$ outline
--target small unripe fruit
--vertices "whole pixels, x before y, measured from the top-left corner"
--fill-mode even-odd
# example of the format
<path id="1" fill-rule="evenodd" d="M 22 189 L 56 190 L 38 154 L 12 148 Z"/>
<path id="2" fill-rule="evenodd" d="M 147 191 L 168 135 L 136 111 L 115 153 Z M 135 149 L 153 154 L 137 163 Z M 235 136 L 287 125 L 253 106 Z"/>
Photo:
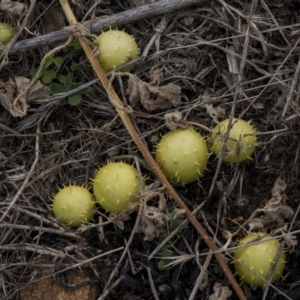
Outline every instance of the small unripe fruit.
<path id="1" fill-rule="evenodd" d="M 121 66 L 129 61 L 129 60 L 137 58 L 139 56 L 140 50 L 137 44 L 132 36 L 123 31 L 115 30 L 110 30 L 103 33 L 97 37 L 98 47 L 99 53 L 98 60 L 104 72 L 108 72 L 113 70 Z M 122 69 L 125 72 L 130 72 L 133 68 L 133 64 Z"/>
<path id="2" fill-rule="evenodd" d="M 168 180 L 177 184 L 186 184 L 197 180 L 204 171 L 207 165 L 208 159 L 208 150 L 206 142 L 203 137 L 192 128 L 183 129 L 179 128 L 171 131 L 164 135 L 157 146 L 155 157 L 157 163 Z"/>
<path id="3" fill-rule="evenodd" d="M 239 246 L 247 244 L 259 238 L 261 242 L 259 243 L 243 247 L 236 250 L 234 254 L 235 261 L 234 262 L 235 269 L 241 279 L 246 283 L 254 287 L 256 286 L 263 287 L 266 282 L 256 275 L 257 274 L 263 278 L 263 279 L 267 280 L 272 265 L 277 252 L 280 246 L 279 240 L 275 239 L 271 236 L 267 234 L 263 233 L 257 233 L 255 234 L 250 234 L 245 237 L 239 242 Z M 277 264 L 272 278 L 271 283 L 279 279 L 284 269 L 285 265 L 285 254 L 283 251 L 280 256 Z M 246 269 L 249 268 L 250 270 Z"/>
<path id="4" fill-rule="evenodd" d="M 96 208 L 94 199 L 92 195 L 86 188 L 79 186 L 70 185 L 65 187 L 58 192 L 55 196 L 53 200 L 53 209 L 55 217 L 64 223 L 70 226 L 74 227 L 78 227 L 85 222 L 89 222 L 93 217 L 95 213 Z"/>
<path id="5" fill-rule="evenodd" d="M 230 129 L 229 136 L 227 141 L 225 141 L 225 134 L 228 128 L 229 118 L 221 122 L 213 129 L 210 140 L 211 148 L 215 155 L 219 155 L 221 153 L 224 143 L 226 143 L 225 147 L 225 151 L 223 161 L 229 163 L 234 163 L 241 162 L 247 159 L 252 155 L 256 148 L 257 144 L 256 130 L 250 123 L 243 120 L 234 118 L 232 121 L 232 128 Z"/>
<path id="6" fill-rule="evenodd" d="M 136 169 L 132 166 L 128 164 L 121 162 L 111 162 L 106 165 L 100 169 L 97 173 L 95 178 L 93 182 L 93 189 L 95 197 L 99 204 L 107 211 L 113 213 L 117 213 L 122 212 L 130 208 L 130 205 L 138 201 L 139 201 L 140 189 L 140 185 L 138 173 Z"/>
<path id="7" fill-rule="evenodd" d="M 9 24 L 4 22 L 0 22 L 0 43 L 3 45 L 7 44 L 12 38 L 15 34 L 16 33 L 15 30 L 12 25 Z"/>

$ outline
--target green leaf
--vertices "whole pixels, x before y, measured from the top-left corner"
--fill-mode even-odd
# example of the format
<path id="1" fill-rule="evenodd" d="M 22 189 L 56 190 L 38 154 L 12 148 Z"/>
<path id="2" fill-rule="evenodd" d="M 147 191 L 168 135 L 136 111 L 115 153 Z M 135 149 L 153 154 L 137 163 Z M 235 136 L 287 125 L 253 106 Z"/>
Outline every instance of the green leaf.
<path id="1" fill-rule="evenodd" d="M 53 58 L 53 62 L 57 67 L 61 67 L 63 63 L 64 60 L 63 57 L 58 56 L 58 57 Z"/>
<path id="2" fill-rule="evenodd" d="M 66 76 L 65 86 L 69 89 L 67 90 L 70 90 L 72 86 L 72 78 L 69 72 Z"/>
<path id="3" fill-rule="evenodd" d="M 172 252 L 170 250 L 163 248 L 163 249 L 159 251 L 157 255 L 160 257 L 168 257 L 172 256 Z"/>
<path id="4" fill-rule="evenodd" d="M 41 79 L 44 84 L 49 84 L 53 81 L 52 80 L 56 78 L 56 73 L 55 71 L 51 69 L 52 70 L 49 70 L 45 71 L 42 77 L 42 79 Z"/>
<path id="5" fill-rule="evenodd" d="M 79 83 L 73 83 L 72 86 L 72 90 L 77 88 L 81 86 L 82 86 L 83 83 L 81 82 L 77 82 Z M 78 92 L 78 93 L 82 94 L 86 94 L 88 90 L 86 89 L 88 88 L 84 88 L 84 89 Z"/>
<path id="6" fill-rule="evenodd" d="M 157 266 L 160 271 L 163 271 L 167 269 L 167 266 L 169 262 L 170 261 L 162 259 L 158 262 Z"/>
<path id="7" fill-rule="evenodd" d="M 37 74 L 38 70 L 37 68 L 33 68 L 31 69 L 30 70 L 30 76 L 33 77 Z"/>
<path id="8" fill-rule="evenodd" d="M 76 39 L 70 44 L 77 50 L 78 50 L 82 48 L 82 47 L 78 39 Z"/>
<path id="9" fill-rule="evenodd" d="M 48 70 L 44 73 L 47 74 L 51 79 L 55 79 L 57 76 L 56 71 L 52 69 Z"/>
<path id="10" fill-rule="evenodd" d="M 70 71 L 73 73 L 77 68 L 78 67 L 74 64 L 73 63 L 70 67 Z"/>
<path id="11" fill-rule="evenodd" d="M 53 55 L 51 55 L 51 56 L 47 58 L 43 67 L 43 68 L 47 69 L 53 62 Z"/>
<path id="12" fill-rule="evenodd" d="M 38 72 L 39 68 L 33 68 L 30 70 L 30 74 L 32 77 L 36 76 L 37 72 Z M 46 72 L 46 69 L 43 68 L 39 76 L 40 79 Z"/>
<path id="13" fill-rule="evenodd" d="M 81 103 L 82 99 L 82 97 L 80 93 L 75 93 L 75 94 L 68 96 L 68 103 L 73 106 L 75 106 Z"/>
<path id="14" fill-rule="evenodd" d="M 65 75 L 60 75 L 59 80 L 61 83 L 65 84 L 66 80 L 67 80 Z"/>
<path id="15" fill-rule="evenodd" d="M 42 82 L 47 85 L 51 83 L 52 81 L 51 75 L 50 77 L 48 74 L 44 74 L 41 79 Z"/>
<path id="16" fill-rule="evenodd" d="M 50 86 L 50 93 L 53 94 L 57 94 L 61 93 L 66 92 L 68 91 L 65 86 L 57 83 L 51 83 Z"/>
<path id="17" fill-rule="evenodd" d="M 64 50 L 66 52 L 71 51 L 73 47 L 76 50 L 78 50 L 82 48 L 80 43 L 78 39 L 76 39 L 72 41 Z"/>
<path id="18" fill-rule="evenodd" d="M 160 271 L 166 270 L 167 269 L 167 265 L 172 261 L 169 259 L 164 259 L 164 257 L 172 257 L 172 252 L 166 249 L 162 249 L 162 250 L 158 252 L 158 256 L 162 257 L 162 259 L 158 262 L 157 266 Z"/>
<path id="19" fill-rule="evenodd" d="M 169 227 L 171 231 L 172 231 L 181 224 L 181 221 L 175 218 L 176 213 L 175 209 L 173 209 L 170 215 L 170 222 Z"/>
<path id="20" fill-rule="evenodd" d="M 74 89 L 80 87 L 82 84 L 82 82 L 76 82 L 78 83 L 73 83 L 72 85 L 72 89 Z"/>

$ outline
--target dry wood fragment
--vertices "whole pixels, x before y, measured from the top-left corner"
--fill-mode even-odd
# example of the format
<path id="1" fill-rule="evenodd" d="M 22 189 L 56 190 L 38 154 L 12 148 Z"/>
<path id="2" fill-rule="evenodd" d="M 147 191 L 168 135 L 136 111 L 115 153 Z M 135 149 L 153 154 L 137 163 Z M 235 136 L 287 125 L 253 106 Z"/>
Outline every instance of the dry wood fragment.
<path id="1" fill-rule="evenodd" d="M 103 17 L 83 23 L 84 27 L 92 32 L 90 33 L 98 33 L 102 30 L 107 29 L 111 27 L 120 26 L 145 18 L 153 17 L 170 13 L 183 8 L 194 5 L 200 5 L 203 0 L 162 0 L 157 2 L 137 7 L 111 16 Z M 9 52 L 9 54 L 16 54 L 21 51 L 24 52 L 33 49 L 56 44 L 64 43 L 68 38 L 72 30 L 59 30 L 48 34 L 16 42 Z M 4 51 L 0 51 L 1 56 Z"/>

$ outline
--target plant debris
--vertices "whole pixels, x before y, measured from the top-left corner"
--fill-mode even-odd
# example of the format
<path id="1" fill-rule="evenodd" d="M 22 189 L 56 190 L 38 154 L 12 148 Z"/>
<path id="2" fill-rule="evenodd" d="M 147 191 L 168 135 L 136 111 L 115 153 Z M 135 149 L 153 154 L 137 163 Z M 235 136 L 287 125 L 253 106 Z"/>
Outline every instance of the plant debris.
<path id="1" fill-rule="evenodd" d="M 26 115 L 29 106 L 28 103 L 33 100 L 38 99 L 49 96 L 49 88 L 38 81 L 27 91 L 27 88 L 31 81 L 27 78 L 23 77 L 16 77 L 13 79 L 11 78 L 6 82 L 0 79 L 0 96 L 1 104 L 15 117 L 22 117 Z"/>
<path id="2" fill-rule="evenodd" d="M 253 218 L 248 224 L 250 231 L 257 229 L 265 228 L 267 226 L 276 224 L 275 225 L 281 228 L 287 221 L 291 221 L 294 214 L 293 209 L 286 204 L 287 197 L 285 193 L 287 186 L 285 182 L 279 177 L 276 181 L 272 190 L 272 197 L 262 209 L 258 209 L 254 211 L 254 214 L 262 213 L 262 216 L 259 218 Z"/>
<path id="3" fill-rule="evenodd" d="M 222 284 L 218 282 L 217 281 L 214 285 L 213 290 L 214 288 L 214 294 L 213 294 L 209 296 L 209 300 L 227 300 L 232 294 L 232 290 L 231 292 L 227 286 L 222 286 Z"/>
<path id="4" fill-rule="evenodd" d="M 2 0 L 0 6 L 1 11 L 5 12 L 11 16 L 20 17 L 27 7 L 27 5 L 22 3 L 10 1 L 11 0 Z"/>
<path id="5" fill-rule="evenodd" d="M 129 75 L 128 87 L 125 94 L 129 95 L 129 100 L 132 105 L 136 105 L 140 102 L 146 110 L 151 111 L 159 109 L 168 109 L 174 106 L 178 106 L 181 101 L 181 89 L 179 86 L 172 83 L 163 86 L 159 86 L 162 79 L 162 75 L 157 75 L 161 73 L 160 69 L 152 74 L 152 81 L 149 83 L 144 82 L 134 75 Z"/>

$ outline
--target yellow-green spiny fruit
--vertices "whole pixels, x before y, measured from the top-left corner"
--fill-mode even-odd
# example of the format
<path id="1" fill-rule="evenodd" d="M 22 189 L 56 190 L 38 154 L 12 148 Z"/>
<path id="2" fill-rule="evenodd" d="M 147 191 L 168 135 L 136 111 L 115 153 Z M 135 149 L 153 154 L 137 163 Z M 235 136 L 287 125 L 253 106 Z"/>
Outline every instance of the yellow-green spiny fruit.
<path id="1" fill-rule="evenodd" d="M 130 208 L 130 204 L 132 204 L 139 201 L 140 191 L 141 190 L 138 172 L 134 167 L 130 165 L 123 162 L 111 162 L 101 168 L 97 173 L 95 178 L 93 181 L 93 189 L 95 197 L 99 204 L 107 211 L 113 213 L 117 213 L 122 212 Z M 141 183 L 144 185 L 144 182 Z"/>
<path id="2" fill-rule="evenodd" d="M 15 34 L 16 32 L 14 28 L 11 24 L 4 22 L 0 22 L 0 43 L 3 45 L 7 44 L 12 38 Z"/>
<path id="3" fill-rule="evenodd" d="M 203 173 L 207 165 L 208 159 L 208 148 L 205 139 L 197 132 L 192 127 L 183 129 L 179 128 L 171 131 L 164 135 L 157 145 L 155 156 L 155 160 L 168 180 L 177 184 L 187 184 L 197 180 Z"/>
<path id="4" fill-rule="evenodd" d="M 276 255 L 277 251 L 280 246 L 279 240 L 274 238 L 270 235 L 263 233 L 251 233 L 245 237 L 239 242 L 238 246 L 244 245 L 256 241 L 262 241 L 256 244 L 250 245 L 237 249 L 234 254 L 235 261 L 234 262 L 234 266 L 237 273 L 242 280 L 244 282 L 248 284 L 253 287 L 264 287 L 265 283 L 267 279 Z M 282 251 L 276 266 L 271 282 L 273 282 L 279 279 L 284 269 L 286 261 L 285 260 L 285 253 Z M 257 274 L 263 278 L 262 279 L 255 274 Z"/>
<path id="5" fill-rule="evenodd" d="M 79 186 L 71 185 L 65 187 L 58 192 L 54 197 L 53 202 L 53 209 L 55 217 L 64 223 L 72 227 L 78 227 L 85 222 L 89 222 L 93 217 L 95 213 L 96 208 L 96 204 L 94 200 L 93 196 L 86 188 Z"/>
<path id="6" fill-rule="evenodd" d="M 97 58 L 104 72 L 108 72 L 113 70 L 121 66 L 126 63 L 130 60 L 138 57 L 140 53 L 140 49 L 132 36 L 123 31 L 115 30 L 110 30 L 103 33 L 97 37 L 99 55 Z M 122 69 L 125 72 L 130 72 L 133 68 L 133 64 Z"/>
<path id="7" fill-rule="evenodd" d="M 210 138 L 210 142 L 211 148 L 214 154 L 218 156 L 221 152 L 225 142 L 225 151 L 223 161 L 229 163 L 237 163 L 249 159 L 255 150 L 258 143 L 257 144 L 256 130 L 250 123 L 243 120 L 234 118 L 232 121 L 232 126 L 230 130 L 228 139 L 229 140 L 225 141 L 225 134 L 227 130 L 229 122 L 229 118 L 217 124 L 213 130 Z"/>

